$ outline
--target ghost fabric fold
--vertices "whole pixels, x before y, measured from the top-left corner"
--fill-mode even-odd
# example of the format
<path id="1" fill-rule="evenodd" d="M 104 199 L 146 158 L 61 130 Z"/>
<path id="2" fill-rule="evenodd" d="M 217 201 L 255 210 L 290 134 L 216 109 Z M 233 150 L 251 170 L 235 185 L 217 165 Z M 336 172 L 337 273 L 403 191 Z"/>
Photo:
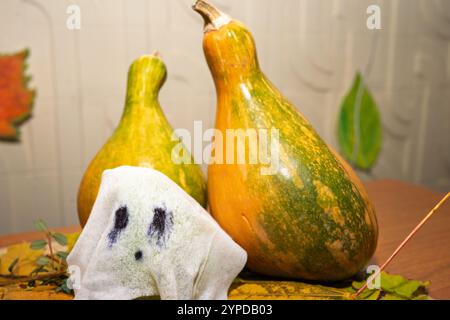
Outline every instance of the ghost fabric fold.
<path id="1" fill-rule="evenodd" d="M 229 237 L 209 214 L 191 197 L 175 183 L 161 172 L 146 168 L 124 166 L 104 171 L 98 195 L 89 219 L 76 244 L 67 259 L 71 273 L 71 280 L 75 293 L 75 299 L 133 299 L 146 296 L 159 296 L 163 299 L 226 299 L 228 290 L 232 282 L 246 264 L 247 253 Z"/>

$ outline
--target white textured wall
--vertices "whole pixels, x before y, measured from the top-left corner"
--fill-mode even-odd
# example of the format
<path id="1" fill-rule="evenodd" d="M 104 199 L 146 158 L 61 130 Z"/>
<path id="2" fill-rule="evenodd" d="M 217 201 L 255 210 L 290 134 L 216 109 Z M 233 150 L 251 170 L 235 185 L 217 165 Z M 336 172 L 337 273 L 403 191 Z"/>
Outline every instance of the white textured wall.
<path id="1" fill-rule="evenodd" d="M 174 127 L 192 129 L 194 120 L 203 120 L 206 128 L 213 125 L 215 97 L 214 88 L 201 50 L 202 20 L 189 8 L 194 0 L 0 0 L 0 52 L 12 52 L 27 47 L 31 48 L 30 69 L 38 95 L 33 118 L 22 127 L 22 142 L 18 144 L 0 143 L 0 234 L 31 229 L 33 220 L 42 217 L 52 226 L 76 223 L 76 194 L 81 175 L 92 157 L 111 133 L 121 114 L 124 100 L 127 68 L 132 60 L 142 54 L 158 49 L 167 63 L 170 76 L 161 96 L 163 108 Z M 335 144 L 335 124 L 340 101 L 351 84 L 356 69 L 364 68 L 368 62 L 371 48 L 376 47 L 372 68 L 366 78 L 381 109 L 384 128 L 384 144 L 380 158 L 370 178 L 392 177 L 444 190 L 450 190 L 450 0 L 282 0 L 214 0 L 216 4 L 251 27 L 257 42 L 261 64 L 268 75 L 311 121 L 328 142 Z M 382 10 L 382 30 L 374 32 L 366 29 L 366 9 L 369 4 L 379 4 Z M 78 4 L 81 8 L 82 28 L 79 32 L 66 30 L 66 9 L 69 4 Z"/>

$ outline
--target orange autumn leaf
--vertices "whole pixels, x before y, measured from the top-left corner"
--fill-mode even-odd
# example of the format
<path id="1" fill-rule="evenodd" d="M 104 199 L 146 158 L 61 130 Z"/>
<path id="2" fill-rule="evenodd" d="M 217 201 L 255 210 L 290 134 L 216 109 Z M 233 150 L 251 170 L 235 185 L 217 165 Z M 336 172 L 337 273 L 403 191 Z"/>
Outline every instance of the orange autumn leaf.
<path id="1" fill-rule="evenodd" d="M 60 292 L 55 292 L 55 286 L 46 286 L 36 287 L 31 290 L 25 290 L 17 286 L 11 286 L 13 287 L 0 288 L 0 300 L 72 300 L 73 296 L 72 295 Z"/>
<path id="2" fill-rule="evenodd" d="M 10 55 L 0 55 L 0 139 L 13 140 L 17 140 L 19 136 L 18 126 L 31 116 L 31 111 L 35 94 L 35 90 L 30 90 L 28 87 L 29 78 L 25 74 L 27 66 L 25 61 L 29 53 L 27 49 Z"/>

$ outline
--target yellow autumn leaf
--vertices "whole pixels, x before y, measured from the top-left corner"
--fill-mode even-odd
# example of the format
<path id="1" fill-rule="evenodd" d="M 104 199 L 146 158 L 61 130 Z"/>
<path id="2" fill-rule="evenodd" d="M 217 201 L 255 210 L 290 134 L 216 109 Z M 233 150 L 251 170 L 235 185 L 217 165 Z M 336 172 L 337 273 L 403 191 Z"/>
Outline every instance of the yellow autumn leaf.
<path id="1" fill-rule="evenodd" d="M 67 252 L 71 252 L 80 234 L 79 232 L 75 233 L 69 234 L 66 235 L 67 239 Z"/>
<path id="2" fill-rule="evenodd" d="M 284 281 L 251 281 L 239 281 L 233 284 L 230 289 L 228 298 L 231 300 L 318 300 L 351 299 L 351 294 L 341 289 L 298 282 Z"/>
<path id="3" fill-rule="evenodd" d="M 18 261 L 14 268 L 14 275 L 21 276 L 28 276 L 32 271 L 38 267 L 36 263 L 37 259 L 44 254 L 44 250 L 32 250 L 29 243 L 22 243 L 14 245 L 8 247 L 6 253 L 0 256 L 0 275 L 9 275 L 11 274 L 8 269 L 15 260 L 18 259 Z"/>

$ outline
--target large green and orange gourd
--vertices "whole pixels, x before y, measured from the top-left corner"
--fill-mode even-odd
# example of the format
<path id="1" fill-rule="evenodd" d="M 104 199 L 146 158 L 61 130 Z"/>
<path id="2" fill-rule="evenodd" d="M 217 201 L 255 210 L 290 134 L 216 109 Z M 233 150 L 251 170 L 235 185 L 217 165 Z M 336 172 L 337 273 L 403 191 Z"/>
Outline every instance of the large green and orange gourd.
<path id="1" fill-rule="evenodd" d="M 172 152 L 176 146 L 179 150 L 180 141 L 173 139 L 173 131 L 162 111 L 158 99 L 159 92 L 165 81 L 167 74 L 165 65 L 158 54 L 142 56 L 131 64 L 128 75 L 128 83 L 125 107 L 120 123 L 106 143 L 93 159 L 83 177 L 78 194 L 78 213 L 81 224 L 85 225 L 97 196 L 103 170 L 125 165 L 147 167 L 153 168 L 160 171 L 173 180 L 204 207 L 206 207 L 206 185 L 200 167 L 192 162 L 179 164 L 172 162 Z M 187 149 L 182 149 L 184 155 L 189 155 Z"/>
<path id="2" fill-rule="evenodd" d="M 224 136 L 222 152 L 226 152 L 227 138 L 226 129 L 277 129 L 279 134 L 279 167 L 277 173 L 270 175 L 262 175 L 263 164 L 232 164 L 211 163 L 208 169 L 208 197 L 211 213 L 218 222 L 248 253 L 248 266 L 251 270 L 266 275 L 326 281 L 335 281 L 349 278 L 363 268 L 373 254 L 376 247 L 378 232 L 375 212 L 360 181 L 350 167 L 323 141 L 310 124 L 264 75 L 259 66 L 253 37 L 244 25 L 230 18 L 205 1 L 198 0 L 193 8 L 203 16 L 205 23 L 203 46 L 205 55 L 216 86 L 217 102 L 216 127 Z"/>

